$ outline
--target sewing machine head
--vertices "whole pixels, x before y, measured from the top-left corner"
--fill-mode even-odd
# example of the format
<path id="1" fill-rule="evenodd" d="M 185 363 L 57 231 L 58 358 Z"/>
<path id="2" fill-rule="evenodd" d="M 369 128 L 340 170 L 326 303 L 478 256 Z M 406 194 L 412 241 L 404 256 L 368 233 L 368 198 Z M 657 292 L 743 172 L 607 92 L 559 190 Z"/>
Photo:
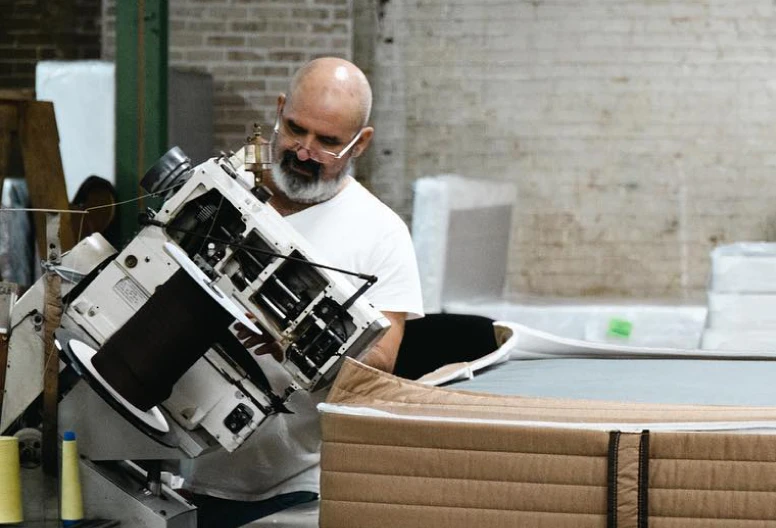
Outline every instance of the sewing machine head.
<path id="1" fill-rule="evenodd" d="M 342 272 L 321 264 L 314 249 L 265 201 L 270 195 L 255 185 L 254 174 L 246 171 L 245 151 L 213 158 L 193 168 L 179 149 L 173 149 L 148 172 L 141 184 L 150 192 L 166 196 L 160 211 L 146 215 L 143 227 L 122 251 L 91 273 L 66 299 L 68 304 L 58 338 L 66 358 L 113 407 L 151 436 L 168 445 L 176 442 L 165 419 L 169 415 L 187 434 L 207 430 L 209 442 L 233 451 L 272 413 L 285 411 L 284 401 L 296 390 L 316 391 L 329 385 L 346 356 L 358 357 L 385 333 L 389 321 L 360 294 L 377 278 L 355 273 L 357 289 Z M 227 328 L 236 320 L 257 331 L 261 328 L 284 350 L 280 364 L 288 377 L 284 388 L 272 387 L 252 356 Z M 248 169 L 262 168 L 249 151 Z"/>

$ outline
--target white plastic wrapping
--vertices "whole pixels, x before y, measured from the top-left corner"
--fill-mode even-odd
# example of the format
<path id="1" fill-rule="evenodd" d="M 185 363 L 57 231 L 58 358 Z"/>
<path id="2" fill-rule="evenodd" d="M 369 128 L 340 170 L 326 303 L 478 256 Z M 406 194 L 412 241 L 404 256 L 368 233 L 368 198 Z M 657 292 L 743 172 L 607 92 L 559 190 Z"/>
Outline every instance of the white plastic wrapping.
<path id="1" fill-rule="evenodd" d="M 585 303 L 575 300 L 555 299 L 532 303 L 530 299 L 502 300 L 447 302 L 444 307 L 446 312 L 480 315 L 507 322 L 516 323 L 561 337 L 598 343 L 607 343 L 626 346 L 655 347 L 665 347 L 692 349 L 699 346 L 706 315 L 706 307 L 699 305 L 602 304 Z M 612 331 L 623 324 L 630 329 L 627 333 Z"/>
<path id="2" fill-rule="evenodd" d="M 37 250 L 33 236 L 33 229 L 32 216 L 22 212 L 8 212 L 0 215 L 0 280 L 15 283 L 22 286 L 30 286 L 40 275 L 40 267 L 36 265 L 39 259 L 35 258 Z M 21 178 L 4 178 L 2 185 L 2 198 L 0 202 L 3 208 L 24 208 L 30 206 L 27 186 L 25 180 Z"/>
<path id="3" fill-rule="evenodd" d="M 744 330 L 736 329 L 732 330 L 708 328 L 705 329 L 702 337 L 701 348 L 708 350 L 736 350 L 749 351 L 772 352 L 776 351 L 776 331 L 770 330 Z"/>
<path id="4" fill-rule="evenodd" d="M 776 350 L 776 243 L 764 242 L 741 242 L 717 247 L 711 253 L 711 271 L 707 295 L 708 303 L 708 315 L 701 343 L 702 349 L 713 350 L 735 349 L 766 352 Z"/>
<path id="5" fill-rule="evenodd" d="M 763 293 L 776 293 L 776 243 L 766 242 L 742 242 L 717 247 L 711 253 L 711 276 L 709 289 L 716 292 Z"/>
<path id="6" fill-rule="evenodd" d="M 451 283 L 463 283 L 467 278 L 446 275 L 446 264 L 451 247 L 451 215 L 457 212 L 471 211 L 473 221 L 467 225 L 470 234 L 483 241 L 494 236 L 494 226 L 486 223 L 479 225 L 474 220 L 481 211 L 501 206 L 511 209 L 516 200 L 517 192 L 514 184 L 467 178 L 461 176 L 448 174 L 417 179 L 414 184 L 414 195 L 412 233 L 419 267 L 425 311 L 429 313 L 440 312 L 444 293 L 451 290 Z M 493 255 L 473 248 L 466 253 L 468 273 L 502 273 L 501 277 L 486 277 L 489 286 L 500 281 L 503 285 L 505 272 L 493 267 Z M 498 231 L 507 233 L 507 239 L 499 242 L 503 245 L 504 261 L 501 266 L 505 271 L 509 226 L 497 225 Z M 510 222 L 508 215 L 505 222 Z"/>
<path id="7" fill-rule="evenodd" d="M 96 175 L 115 185 L 115 67 L 113 63 L 101 61 L 40 61 L 36 68 L 36 99 L 53 102 L 60 141 L 60 151 L 69 201 L 72 201 L 82 182 L 91 175 Z"/>
<path id="8" fill-rule="evenodd" d="M 737 330 L 765 330 L 770 329 L 776 337 L 776 295 L 762 294 L 748 294 L 720 293 L 711 290 L 708 294 L 708 314 L 707 327 L 715 329 Z"/>

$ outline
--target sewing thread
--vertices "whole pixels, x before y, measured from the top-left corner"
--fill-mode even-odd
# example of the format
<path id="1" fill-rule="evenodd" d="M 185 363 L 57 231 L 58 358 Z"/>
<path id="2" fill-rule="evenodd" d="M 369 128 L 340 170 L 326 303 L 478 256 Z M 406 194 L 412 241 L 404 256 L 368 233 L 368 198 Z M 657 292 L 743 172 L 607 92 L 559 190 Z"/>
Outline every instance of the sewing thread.
<path id="1" fill-rule="evenodd" d="M 23 521 L 20 464 L 18 439 L 10 436 L 0 436 L 0 491 L 0 524 L 20 523 Z"/>
<path id="2" fill-rule="evenodd" d="M 80 479 L 77 444 L 76 440 L 75 433 L 71 431 L 66 431 L 63 436 L 62 449 L 61 490 L 61 513 L 62 525 L 66 528 L 75 524 L 83 519 L 83 503 Z"/>

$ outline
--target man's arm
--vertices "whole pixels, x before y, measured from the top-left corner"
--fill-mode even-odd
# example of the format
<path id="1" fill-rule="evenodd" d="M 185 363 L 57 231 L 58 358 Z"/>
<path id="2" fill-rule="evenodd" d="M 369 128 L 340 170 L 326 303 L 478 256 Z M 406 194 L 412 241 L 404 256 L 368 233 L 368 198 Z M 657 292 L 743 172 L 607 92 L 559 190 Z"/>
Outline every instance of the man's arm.
<path id="1" fill-rule="evenodd" d="M 363 363 L 388 373 L 392 373 L 397 359 L 399 347 L 403 337 L 406 316 L 405 312 L 387 312 L 381 312 L 389 321 L 391 325 L 386 333 L 362 358 Z M 270 338 L 270 334 L 266 331 L 261 335 L 255 334 L 240 323 L 236 323 L 237 336 L 246 348 L 250 349 L 260 344 L 266 345 L 254 351 L 256 355 L 272 354 L 276 360 L 281 361 L 283 356 L 280 346 Z"/>
<path id="2" fill-rule="evenodd" d="M 399 347 L 403 338 L 406 316 L 406 312 L 382 312 L 384 316 L 388 319 L 391 325 L 389 329 L 386 333 L 362 358 L 362 362 L 370 366 L 389 373 L 392 373 L 397 359 Z"/>

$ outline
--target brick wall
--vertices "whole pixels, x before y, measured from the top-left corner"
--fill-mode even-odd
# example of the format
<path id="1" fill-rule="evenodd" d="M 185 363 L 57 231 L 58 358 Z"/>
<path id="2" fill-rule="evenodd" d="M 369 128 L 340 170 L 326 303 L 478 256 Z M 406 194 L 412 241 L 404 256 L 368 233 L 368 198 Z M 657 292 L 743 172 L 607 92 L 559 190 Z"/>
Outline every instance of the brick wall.
<path id="1" fill-rule="evenodd" d="M 363 171 L 376 194 L 409 220 L 413 181 L 420 176 L 450 172 L 517 183 L 519 191 L 509 266 L 509 286 L 512 291 L 544 295 L 618 296 L 685 299 L 702 296 L 708 272 L 708 253 L 715 245 L 736 240 L 776 240 L 776 186 L 769 184 L 776 157 L 770 151 L 776 128 L 776 28 L 771 0 L 708 1 L 590 0 L 279 0 L 174 0 L 170 6 L 170 64 L 212 72 L 216 85 L 216 145 L 227 149 L 240 142 L 254 120 L 268 126 L 273 121 L 276 94 L 285 89 L 289 74 L 307 59 L 324 54 L 352 57 L 366 70 L 375 91 L 374 122 L 377 132 Z M 104 1 L 103 58 L 115 54 L 113 0 Z"/>
<path id="2" fill-rule="evenodd" d="M 251 130 L 254 122 L 261 123 L 267 138 L 275 117 L 277 94 L 286 90 L 291 73 L 308 60 L 323 55 L 350 57 L 351 45 L 351 0 L 172 0 L 169 5 L 169 65 L 212 73 L 214 80 L 214 144 L 218 150 L 234 149 L 240 145 Z M 115 57 L 115 0 L 105 0 L 103 6 L 103 58 L 111 60 Z"/>
<path id="3" fill-rule="evenodd" d="M 519 191 L 509 266 L 510 290 L 541 295 L 624 296 L 659 298 L 699 298 L 705 289 L 710 251 L 716 244 L 744 240 L 776 240 L 776 187 L 774 180 L 776 121 L 776 22 L 772 0 L 654 2 L 646 0 L 423 0 L 369 0 L 375 45 L 373 75 L 380 80 L 375 119 L 378 130 L 396 136 L 395 146 L 377 151 L 377 157 L 402 149 L 402 161 L 374 185 L 380 188 L 404 180 L 403 190 L 383 194 L 391 206 L 408 216 L 411 205 L 410 185 L 416 177 L 450 172 L 517 183 Z"/>
<path id="4" fill-rule="evenodd" d="M 101 8 L 101 0 L 0 0 L 0 11 L 3 19 L 0 23 L 0 88 L 35 88 L 35 65 L 40 60 L 71 59 L 95 59 L 100 57 L 100 27 L 99 20 Z"/>
<path id="5" fill-rule="evenodd" d="M 371 120 L 375 126 L 375 133 L 370 147 L 358 165 L 359 175 L 365 177 L 370 190 L 388 204 L 408 222 L 411 218 L 412 193 L 409 183 L 414 177 L 408 172 L 406 142 L 407 137 L 407 95 L 403 51 L 405 45 L 395 45 L 397 37 L 402 38 L 402 25 L 405 21 L 402 2 L 389 3 L 382 0 L 359 0 L 353 7 L 353 59 L 362 69 L 369 79 L 373 92 L 373 108 Z"/>

